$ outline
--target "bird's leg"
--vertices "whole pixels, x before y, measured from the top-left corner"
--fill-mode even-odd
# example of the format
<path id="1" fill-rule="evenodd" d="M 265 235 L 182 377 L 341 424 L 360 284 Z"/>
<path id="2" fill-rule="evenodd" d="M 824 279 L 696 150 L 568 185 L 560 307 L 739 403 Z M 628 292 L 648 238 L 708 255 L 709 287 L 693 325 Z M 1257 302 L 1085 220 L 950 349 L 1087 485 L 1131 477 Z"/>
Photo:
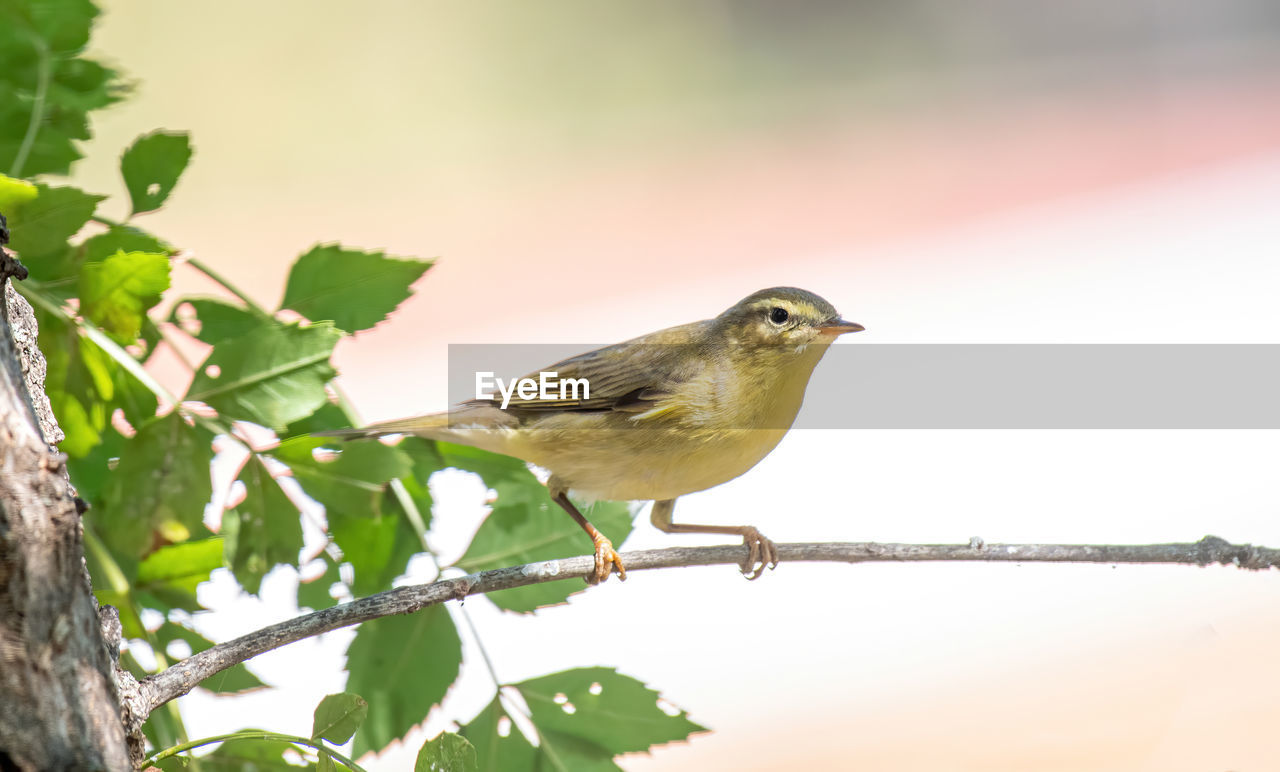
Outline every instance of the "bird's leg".
<path id="1" fill-rule="evenodd" d="M 605 581 L 615 569 L 623 582 L 626 578 L 625 568 L 620 557 L 613 547 L 611 541 L 587 520 L 570 500 L 564 490 L 553 490 L 551 499 L 565 510 L 591 538 L 595 546 L 595 572 L 587 578 L 589 584 L 598 584 Z"/>
<path id="2" fill-rule="evenodd" d="M 672 522 L 675 499 L 655 501 L 651 513 L 651 522 L 658 529 L 667 533 L 708 533 L 741 535 L 748 550 L 748 554 L 741 566 L 743 574 L 750 580 L 759 578 L 766 567 L 775 568 L 778 563 L 778 552 L 773 542 L 761 534 L 754 526 L 730 526 L 679 524 Z"/>

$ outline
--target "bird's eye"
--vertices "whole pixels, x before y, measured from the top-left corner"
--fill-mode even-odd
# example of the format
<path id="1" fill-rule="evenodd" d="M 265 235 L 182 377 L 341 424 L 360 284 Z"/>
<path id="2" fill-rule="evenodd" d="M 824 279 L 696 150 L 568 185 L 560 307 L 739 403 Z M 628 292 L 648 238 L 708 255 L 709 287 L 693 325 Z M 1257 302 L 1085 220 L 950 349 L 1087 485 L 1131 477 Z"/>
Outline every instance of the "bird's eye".
<path id="1" fill-rule="evenodd" d="M 789 317 L 789 313 L 785 308 L 779 307 L 774 307 L 770 310 L 769 319 L 775 324 L 780 325 L 786 322 Z"/>

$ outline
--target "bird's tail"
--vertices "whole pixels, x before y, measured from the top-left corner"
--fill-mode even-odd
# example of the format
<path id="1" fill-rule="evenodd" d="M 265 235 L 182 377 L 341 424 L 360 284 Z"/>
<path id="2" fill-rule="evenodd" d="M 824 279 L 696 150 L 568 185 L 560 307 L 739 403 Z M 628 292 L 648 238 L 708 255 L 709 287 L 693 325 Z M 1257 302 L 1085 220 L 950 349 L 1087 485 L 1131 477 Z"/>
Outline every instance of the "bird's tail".
<path id="1" fill-rule="evenodd" d="M 516 420 L 494 407 L 461 405 L 449 412 L 436 413 L 376 423 L 364 427 L 314 432 L 312 436 L 331 437 L 346 439 L 375 438 L 387 435 L 402 434 L 413 435 L 431 439 L 470 444 L 478 444 L 473 436 L 478 433 L 484 435 L 501 428 L 515 426 Z"/>
<path id="2" fill-rule="evenodd" d="M 313 436 L 333 437 L 347 440 L 351 439 L 372 438 L 395 434 L 409 434 L 429 437 L 443 430 L 447 430 L 449 423 L 449 416 L 446 412 L 375 423 L 364 427 L 313 432 Z"/>

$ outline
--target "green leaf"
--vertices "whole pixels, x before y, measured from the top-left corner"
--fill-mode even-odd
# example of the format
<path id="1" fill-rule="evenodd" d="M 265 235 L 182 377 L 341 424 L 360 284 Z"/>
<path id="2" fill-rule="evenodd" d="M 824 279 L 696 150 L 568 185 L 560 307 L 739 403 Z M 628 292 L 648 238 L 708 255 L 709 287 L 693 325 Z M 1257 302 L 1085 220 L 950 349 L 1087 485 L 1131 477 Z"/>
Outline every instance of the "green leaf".
<path id="1" fill-rule="evenodd" d="M 8 220 L 14 211 L 26 205 L 38 197 L 38 189 L 36 185 L 26 181 L 12 178 L 0 173 L 0 214 L 4 214 Z"/>
<path id="2" fill-rule="evenodd" d="M 182 541 L 204 531 L 203 520 L 204 507 L 212 498 L 210 470 L 212 434 L 198 426 L 188 426 L 178 414 L 172 413 L 142 426 L 121 448 L 119 464 L 106 483 L 102 511 L 90 510 L 88 515 L 108 545 L 118 554 L 139 557 L 150 552 L 157 530 L 169 541 Z"/>
<path id="3" fill-rule="evenodd" d="M 170 257 L 177 253 L 176 249 L 152 234 L 128 225 L 112 226 L 106 231 L 85 240 L 79 248 L 85 261 L 101 261 L 120 252 L 142 252 L 163 254 Z"/>
<path id="4" fill-rule="evenodd" d="M 534 491 L 521 495 L 513 495 L 511 486 L 506 483 L 500 491 L 492 511 L 482 524 L 457 566 L 469 572 L 473 572 L 592 553 L 594 545 L 570 516 L 548 500 L 545 489 L 540 484 L 535 494 L 541 494 L 542 501 L 529 501 Z M 486 596 L 500 608 L 521 613 L 528 613 L 545 606 L 564 602 L 570 595 L 583 591 L 586 587 L 578 580 L 542 583 L 490 593 Z M 631 531 L 632 517 L 628 504 L 617 502 L 600 502 L 583 510 L 584 515 L 618 547 Z"/>
<path id="5" fill-rule="evenodd" d="M 344 443 L 335 458 L 319 462 L 312 451 L 327 443 L 322 438 L 297 437 L 281 444 L 271 455 L 287 464 L 306 493 L 324 505 L 331 534 L 355 572 L 354 593 L 364 595 L 387 589 L 392 579 L 402 572 L 409 557 L 421 550 L 418 541 L 397 509 L 388 509 L 387 482 L 397 477 L 408 477 L 412 467 L 407 455 L 399 449 L 376 442 Z"/>
<path id="6" fill-rule="evenodd" d="M 238 581 L 248 592 L 256 594 L 266 573 L 277 564 L 295 565 L 303 543 L 299 512 L 268 472 L 260 458 L 251 458 L 245 465 L 239 477 L 246 487 L 246 499 L 222 517 L 227 559 Z"/>
<path id="7" fill-rule="evenodd" d="M 331 402 L 326 402 L 311 414 L 290 424 L 286 429 L 284 436 L 291 438 L 316 432 L 349 427 L 350 422 L 341 408 Z"/>
<path id="8" fill-rule="evenodd" d="M 590 540 L 572 518 L 549 499 L 546 489 L 520 460 L 464 446 L 447 443 L 435 443 L 443 465 L 476 472 L 497 495 L 491 512 L 479 529 L 457 567 L 473 572 L 533 562 L 593 553 Z M 564 602 L 569 596 L 586 589 L 585 585 L 572 582 L 549 582 L 490 593 L 487 597 L 502 609 L 523 613 L 531 612 L 540 607 Z M 584 515 L 619 548 L 631 530 L 631 514 L 627 505 L 619 502 L 600 502 L 584 511 Z"/>
<path id="9" fill-rule="evenodd" d="M 438 704 L 458 675 L 461 662 L 461 642 L 452 620 L 444 606 L 434 606 L 411 614 L 383 618 L 362 624 L 348 650 L 346 667 L 350 674 L 346 690 L 363 695 L 371 705 L 370 715 L 355 736 L 354 755 L 359 756 L 369 750 L 380 750 L 424 719 L 432 706 Z"/>
<path id="10" fill-rule="evenodd" d="M 476 750 L 466 738 L 451 732 L 442 732 L 436 737 L 424 743 L 420 750 L 415 763 L 414 772 L 478 772 Z"/>
<path id="11" fill-rule="evenodd" d="M 389 589 L 393 580 L 405 571 L 408 560 L 414 555 L 423 551 L 418 538 L 402 514 L 390 513 L 376 518 L 346 516 L 339 514 L 329 518 L 330 532 L 343 553 L 344 561 L 351 564 L 354 576 L 351 589 L 354 595 L 361 597 Z"/>
<path id="12" fill-rule="evenodd" d="M 142 323 L 147 311 L 158 303 L 161 295 L 169 286 L 170 261 L 166 254 L 139 252 L 120 252 L 102 261 L 88 262 L 82 266 L 79 281 L 80 308 L 84 316 L 99 326 L 119 343 L 126 345 L 136 342 L 141 332 Z"/>
<path id="13" fill-rule="evenodd" d="M 66 174 L 72 161 L 80 157 L 74 141 L 89 138 L 87 113 L 118 100 L 124 91 L 115 73 L 92 61 L 76 56 L 88 41 L 91 24 L 98 11 L 90 0 L 41 0 L 37 2 L 4 2 L 0 26 L 0 115 L 0 168 L 15 176 L 33 176 L 41 174 Z M 36 134 L 26 137 L 36 109 L 40 111 L 35 119 Z M 19 154 L 27 152 L 19 171 Z M 37 98 L 44 78 L 43 99 Z"/>
<path id="14" fill-rule="evenodd" d="M 314 711 L 312 739 L 322 738 L 336 745 L 341 745 L 347 742 L 367 716 L 369 708 L 368 704 L 360 695 L 343 692 L 325 696 Z"/>
<path id="15" fill-rule="evenodd" d="M 542 768 L 538 765 L 542 760 L 540 750 L 531 745 L 511 720 L 502 707 L 499 698 L 495 699 L 470 722 L 460 729 L 460 734 L 472 744 L 476 751 L 479 770 L 483 772 L 523 772 Z M 547 769 L 556 769 L 553 765 Z"/>
<path id="16" fill-rule="evenodd" d="M 239 663 L 206 679 L 198 685 L 202 688 L 220 694 L 238 694 L 264 688 L 265 684 L 248 670 L 243 663 Z M 160 626 L 155 634 L 162 648 L 178 640 L 186 642 L 194 655 L 209 648 L 215 644 L 196 632 L 174 622 L 167 621 Z"/>
<path id="17" fill-rule="evenodd" d="M 88 194 L 74 187 L 50 187 L 42 184 L 37 186 L 37 196 L 4 213 L 8 221 L 11 234 L 10 248 L 19 252 L 34 278 L 45 281 L 62 277 L 46 267 L 47 260 L 66 249 L 68 240 L 81 230 L 91 217 L 98 202 L 106 197 Z"/>
<path id="18" fill-rule="evenodd" d="M 328 361 L 341 334 L 328 323 L 308 326 L 284 325 L 270 320 L 245 334 L 222 341 L 216 345 L 192 383 L 186 399 L 206 402 L 225 418 L 249 420 L 272 428 L 279 428 L 309 415 L 327 400 L 323 385 L 336 374 Z"/>
<path id="19" fill-rule="evenodd" d="M 121 159 L 121 171 L 132 202 L 132 213 L 137 214 L 158 209 L 165 202 L 192 157 L 188 132 L 167 132 L 158 130 L 149 134 L 141 136 L 126 150 Z"/>
<path id="20" fill-rule="evenodd" d="M 319 461 L 312 451 L 332 442 L 321 438 L 301 437 L 285 441 L 270 454 L 288 465 L 308 495 L 325 505 L 327 514 L 341 514 L 349 516 L 370 517 L 381 515 L 387 484 L 391 479 L 408 475 L 412 468 L 409 458 L 399 449 L 376 442 L 359 442 L 343 443 L 340 450 Z"/>
<path id="21" fill-rule="evenodd" d="M 410 286 L 432 265 L 432 261 L 389 257 L 378 251 L 367 252 L 347 249 L 335 244 L 315 246 L 296 261 L 291 269 L 281 307 L 291 309 L 314 321 L 332 321 L 338 329 L 351 333 L 371 328 L 383 320 L 412 293 Z"/>
<path id="22" fill-rule="evenodd" d="M 315 610 L 321 610 L 333 606 L 337 602 L 331 592 L 332 587 L 341 582 L 339 566 L 327 553 L 322 553 L 321 558 L 326 563 L 326 571 L 321 576 L 309 581 L 300 581 L 297 590 L 297 605 L 301 608 L 305 607 Z"/>
<path id="23" fill-rule="evenodd" d="M 552 733 L 573 738 L 598 747 L 611 756 L 629 752 L 646 751 L 653 746 L 687 739 L 689 734 L 707 730 L 688 719 L 684 710 L 670 716 L 658 707 L 659 693 L 646 687 L 641 681 L 618 673 L 612 668 L 595 667 L 572 669 L 515 684 L 529 706 L 532 720 L 542 734 Z"/>
<path id="24" fill-rule="evenodd" d="M 303 766 L 289 763 L 284 757 L 284 753 L 289 750 L 300 751 L 293 743 L 274 739 L 243 738 L 225 741 L 213 752 L 200 758 L 200 769 L 215 772 L 296 772 Z M 253 731 L 247 729 L 240 732 Z"/>
<path id="25" fill-rule="evenodd" d="M 224 565 L 224 540 L 220 537 L 183 542 L 162 547 L 149 555 L 139 564 L 134 583 L 135 592 L 153 594 L 167 606 L 181 608 L 188 611 L 194 611 L 200 608 L 196 596 L 198 586 L 209 579 L 212 571 Z"/>
<path id="26" fill-rule="evenodd" d="M 243 335 L 250 332 L 264 323 L 264 319 L 246 308 L 228 303 L 219 299 L 192 297 L 177 301 L 168 321 L 178 324 L 184 330 L 188 329 L 178 312 L 186 303 L 190 305 L 198 322 L 198 330 L 193 333 L 196 338 L 208 344 L 213 345 L 225 340 Z"/>
<path id="27" fill-rule="evenodd" d="M 47 368 L 45 386 L 51 405 L 65 436 L 58 448 L 73 458 L 85 457 L 100 442 L 109 420 L 108 407 L 113 394 L 99 391 L 105 387 L 100 373 L 93 373 L 81 355 L 86 345 L 77 328 L 61 317 L 46 312 L 37 305 L 35 313 L 39 328 L 39 347 L 45 356 Z M 112 378 L 106 377 L 105 389 L 114 389 Z"/>

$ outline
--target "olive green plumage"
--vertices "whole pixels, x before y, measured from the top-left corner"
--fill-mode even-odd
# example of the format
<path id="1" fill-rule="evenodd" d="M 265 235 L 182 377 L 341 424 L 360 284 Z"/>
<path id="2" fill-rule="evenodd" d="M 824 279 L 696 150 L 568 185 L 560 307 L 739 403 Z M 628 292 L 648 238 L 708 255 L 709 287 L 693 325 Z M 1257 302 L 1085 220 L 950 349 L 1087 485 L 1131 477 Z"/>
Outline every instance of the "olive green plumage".
<path id="1" fill-rule="evenodd" d="M 546 400 L 511 399 L 504 410 L 500 400 L 470 400 L 448 412 L 380 423 L 365 428 L 329 433 L 335 436 L 366 437 L 404 433 L 469 445 L 515 457 L 550 470 L 549 488 L 553 498 L 566 506 L 566 491 L 585 499 L 665 501 L 726 482 L 750 469 L 775 447 L 795 419 L 812 371 L 837 335 L 863 328 L 840 319 L 833 305 L 806 290 L 782 287 L 757 291 L 714 318 L 666 329 L 573 357 L 542 369 L 560 378 L 586 379 L 587 394 Z M 741 526 L 725 532 L 721 527 L 679 526 L 670 522 L 670 503 L 654 509 L 654 523 L 665 530 L 709 530 L 747 535 Z M 621 563 L 601 553 L 601 536 L 597 543 L 598 580 L 607 577 L 611 563 Z M 762 548 L 769 542 L 751 529 Z M 590 534 L 595 530 L 572 510 Z"/>

